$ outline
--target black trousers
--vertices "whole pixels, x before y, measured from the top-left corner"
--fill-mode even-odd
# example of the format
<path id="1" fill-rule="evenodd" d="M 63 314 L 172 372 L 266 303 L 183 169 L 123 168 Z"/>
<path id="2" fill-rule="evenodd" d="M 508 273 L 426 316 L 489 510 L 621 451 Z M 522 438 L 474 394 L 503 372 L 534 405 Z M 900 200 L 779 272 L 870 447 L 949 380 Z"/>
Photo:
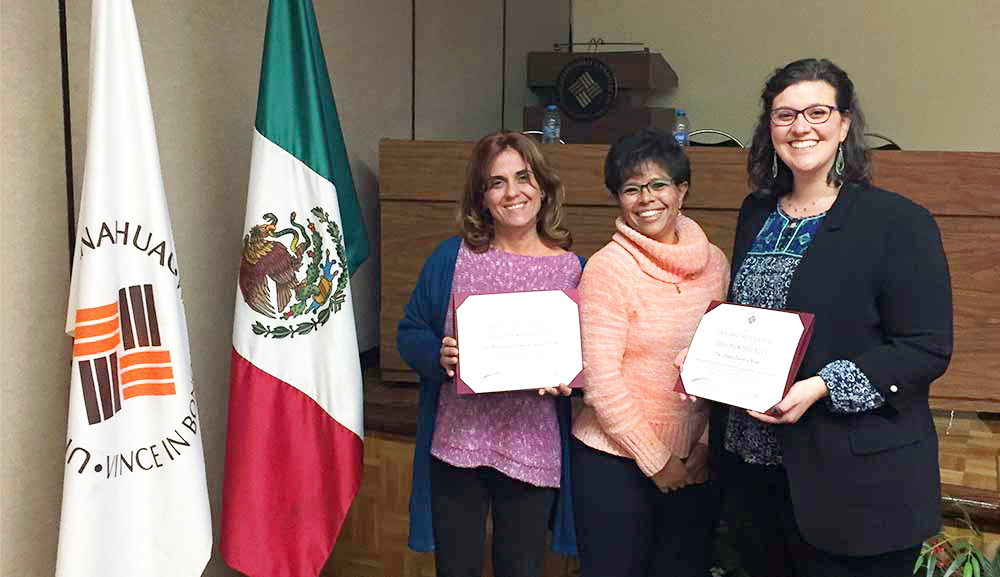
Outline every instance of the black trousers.
<path id="1" fill-rule="evenodd" d="M 432 457 L 430 470 L 432 499 L 431 508 L 434 532 L 437 577 L 482 577 L 486 514 L 491 510 L 493 523 L 493 572 L 496 577 L 538 577 L 542 571 L 549 520 L 557 491 L 552 488 L 537 487 L 509 477 L 489 467 L 458 468 Z"/>
<path id="2" fill-rule="evenodd" d="M 664 495 L 633 461 L 590 448 L 574 438 L 572 449 L 575 524 L 583 577 L 646 577 L 659 576 L 682 577 L 705 577 L 708 573 L 709 542 L 716 517 L 714 491 L 709 483 L 691 486 Z"/>
<path id="3" fill-rule="evenodd" d="M 724 450 L 720 474 L 722 489 L 722 518 L 728 530 L 729 540 L 740 556 L 740 565 L 750 577 L 789 577 L 806 575 L 806 561 L 810 555 L 810 549 L 803 540 L 794 519 L 786 474 L 783 467 L 749 464 L 733 453 Z"/>
<path id="4" fill-rule="evenodd" d="M 742 567 L 750 577 L 910 577 L 920 549 L 920 544 L 904 550 L 865 557 L 839 555 L 819 550 L 805 542 L 796 524 L 784 467 L 749 464 L 736 455 L 725 450 L 721 473 L 723 501 L 722 506 L 722 518 L 728 528 L 731 544 L 740 554 Z"/>

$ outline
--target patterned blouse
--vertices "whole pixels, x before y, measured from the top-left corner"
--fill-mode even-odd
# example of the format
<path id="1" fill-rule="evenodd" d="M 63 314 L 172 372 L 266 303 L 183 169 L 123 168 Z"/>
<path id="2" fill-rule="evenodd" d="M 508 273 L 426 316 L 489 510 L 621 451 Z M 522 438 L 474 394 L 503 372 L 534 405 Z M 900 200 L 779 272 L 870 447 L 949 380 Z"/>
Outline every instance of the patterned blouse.
<path id="1" fill-rule="evenodd" d="M 490 467 L 512 478 L 539 487 L 559 487 L 561 475 L 561 439 L 554 397 L 540 396 L 533 390 L 458 396 L 452 379 L 442 383 L 431 448 L 431 455 L 453 466 L 465 468 Z M 452 285 L 452 293 L 485 293 L 548 290 L 577 287 L 582 273 L 580 257 L 570 252 L 549 256 L 533 256 L 514 254 L 493 248 L 481 253 L 474 252 L 463 242 L 458 253 Z M 454 336 L 453 312 L 449 309 L 446 316 L 445 335 Z"/>
<path id="2" fill-rule="evenodd" d="M 780 207 L 780 202 L 778 207 L 770 214 L 755 239 L 734 279 L 730 292 L 730 300 L 736 303 L 772 309 L 784 308 L 789 287 L 797 267 L 815 235 L 819 233 L 826 213 L 798 219 L 788 216 Z M 878 390 L 852 361 L 842 359 L 830 362 L 819 371 L 830 392 L 825 401 L 832 412 L 851 413 L 874 409 L 882 405 L 885 401 Z M 772 426 L 752 418 L 742 409 L 731 407 L 725 437 L 725 448 L 741 457 L 745 462 L 763 465 L 777 465 L 782 463 L 782 446 Z"/>

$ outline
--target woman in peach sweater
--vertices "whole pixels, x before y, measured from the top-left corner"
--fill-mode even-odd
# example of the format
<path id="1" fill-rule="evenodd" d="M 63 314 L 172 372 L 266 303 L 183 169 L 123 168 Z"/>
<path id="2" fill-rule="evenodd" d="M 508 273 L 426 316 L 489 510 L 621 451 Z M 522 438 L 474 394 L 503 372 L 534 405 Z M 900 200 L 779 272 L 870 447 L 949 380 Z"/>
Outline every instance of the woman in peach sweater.
<path id="1" fill-rule="evenodd" d="M 678 374 L 672 362 L 679 351 L 688 346 L 700 318 L 711 300 L 724 300 L 730 275 L 724 252 L 709 242 L 699 224 L 680 213 L 690 182 L 690 166 L 683 149 L 667 134 L 651 128 L 620 139 L 609 151 L 605 165 L 605 184 L 621 208 L 612 240 L 589 259 L 579 285 L 585 367 L 584 408 L 574 421 L 572 453 L 577 536 L 584 577 L 706 576 L 707 572 L 707 544 L 711 531 L 713 501 L 708 487 L 707 406 L 681 401 L 673 390 Z"/>

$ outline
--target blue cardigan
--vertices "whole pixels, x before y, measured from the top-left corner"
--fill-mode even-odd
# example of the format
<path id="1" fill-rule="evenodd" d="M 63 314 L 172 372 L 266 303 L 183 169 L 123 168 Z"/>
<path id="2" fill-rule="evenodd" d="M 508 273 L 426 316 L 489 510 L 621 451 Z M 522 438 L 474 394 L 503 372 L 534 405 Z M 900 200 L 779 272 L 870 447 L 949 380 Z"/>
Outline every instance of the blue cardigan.
<path id="1" fill-rule="evenodd" d="M 451 293 L 452 281 L 458 252 L 462 239 L 457 236 L 448 239 L 439 245 L 425 263 L 398 327 L 397 346 L 402 357 L 420 376 L 420 406 L 415 448 L 410 505 L 410 528 L 408 546 L 415 551 L 428 552 L 435 550 L 431 517 L 430 452 L 440 390 L 444 375 L 440 365 L 439 353 Z M 551 520 L 552 534 L 551 548 L 555 552 L 568 555 L 576 555 L 576 538 L 571 495 L 569 442 L 571 419 L 571 406 L 568 398 L 562 396 L 556 400 L 562 444 L 561 486 Z"/>

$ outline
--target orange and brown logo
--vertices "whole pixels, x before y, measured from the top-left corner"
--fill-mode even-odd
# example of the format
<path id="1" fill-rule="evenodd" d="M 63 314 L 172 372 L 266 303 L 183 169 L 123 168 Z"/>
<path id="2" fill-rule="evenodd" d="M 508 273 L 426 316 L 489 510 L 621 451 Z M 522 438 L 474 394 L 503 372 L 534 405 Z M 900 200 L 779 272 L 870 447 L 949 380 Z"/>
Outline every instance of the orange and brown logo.
<path id="1" fill-rule="evenodd" d="M 122 402 L 139 396 L 176 394 L 170 351 L 161 342 L 152 284 L 128 286 L 119 290 L 117 301 L 101 306 L 76 310 L 73 355 L 79 374 L 89 424 L 93 425 L 107 420 L 122 410 Z"/>

